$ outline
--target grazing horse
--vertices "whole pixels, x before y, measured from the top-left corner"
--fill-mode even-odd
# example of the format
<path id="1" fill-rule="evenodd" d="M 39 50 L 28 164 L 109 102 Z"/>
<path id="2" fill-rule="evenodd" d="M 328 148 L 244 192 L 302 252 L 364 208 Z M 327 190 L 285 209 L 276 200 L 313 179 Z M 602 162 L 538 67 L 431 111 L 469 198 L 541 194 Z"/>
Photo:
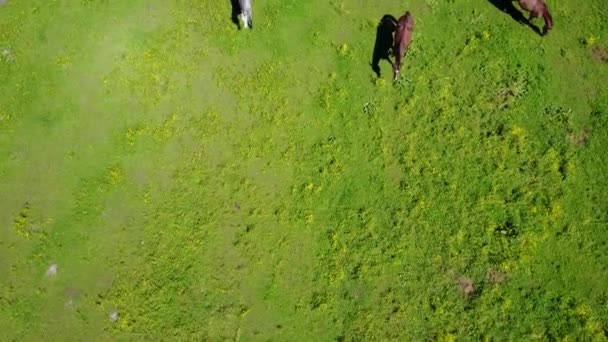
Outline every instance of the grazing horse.
<path id="1" fill-rule="evenodd" d="M 399 76 L 402 59 L 407 52 L 407 51 L 412 39 L 412 35 L 414 28 L 414 20 L 412 16 L 408 10 L 404 15 L 399 18 L 395 32 L 394 45 L 393 51 L 395 55 L 395 59 L 396 61 L 393 67 L 394 81 L 396 81 Z"/>
<path id="2" fill-rule="evenodd" d="M 239 0 L 239 3 L 241 12 L 240 16 L 244 24 L 245 29 L 246 28 L 253 28 L 252 21 L 252 13 L 251 0 Z"/>
<path id="3" fill-rule="evenodd" d="M 543 27 L 542 34 L 546 35 L 550 29 L 551 30 L 553 25 L 553 21 L 546 4 L 545 0 L 518 0 L 520 7 L 530 13 L 529 21 L 531 22 L 534 18 L 541 17 L 541 15 L 545 22 L 545 26 Z"/>

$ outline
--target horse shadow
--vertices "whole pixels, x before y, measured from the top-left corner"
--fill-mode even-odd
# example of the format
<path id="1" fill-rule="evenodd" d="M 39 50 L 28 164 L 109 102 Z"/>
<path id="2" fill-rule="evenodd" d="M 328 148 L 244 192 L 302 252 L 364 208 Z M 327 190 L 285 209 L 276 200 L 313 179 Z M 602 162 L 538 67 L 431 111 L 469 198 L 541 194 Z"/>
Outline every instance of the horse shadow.
<path id="1" fill-rule="evenodd" d="M 542 36 L 541 30 L 536 26 L 527 18 L 526 18 L 524 14 L 513 5 L 513 0 L 488 0 L 491 4 L 501 11 L 511 16 L 513 20 L 521 24 L 527 25 L 529 27 L 538 34 Z"/>
<path id="2" fill-rule="evenodd" d="M 236 25 L 238 29 L 241 29 L 240 24 L 240 22 L 238 16 L 239 16 L 241 12 L 241 8 L 239 2 L 239 0 L 230 0 L 231 2 L 231 12 L 232 10 L 231 18 L 232 22 Z"/>
<path id="3" fill-rule="evenodd" d="M 397 25 L 397 20 L 394 16 L 387 14 L 382 17 L 377 27 L 376 38 L 373 53 L 371 66 L 373 71 L 376 73 L 377 77 L 381 77 L 379 63 L 382 59 L 386 59 L 392 65 L 394 64 L 390 59 L 390 53 L 393 46 L 393 34 Z"/>

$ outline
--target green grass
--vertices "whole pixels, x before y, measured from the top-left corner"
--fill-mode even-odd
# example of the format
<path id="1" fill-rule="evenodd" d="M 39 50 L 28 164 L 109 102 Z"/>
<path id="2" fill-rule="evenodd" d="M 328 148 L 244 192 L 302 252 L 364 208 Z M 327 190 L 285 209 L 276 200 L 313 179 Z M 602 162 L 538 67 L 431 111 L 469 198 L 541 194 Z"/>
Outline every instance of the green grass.
<path id="1" fill-rule="evenodd" d="M 73 1 L 8 0 L 0 9 L 0 63 L 0 340 L 206 340 L 343 341 L 410 340 L 567 340 L 604 341 L 608 339 L 608 165 L 608 66 L 597 55 L 608 46 L 607 1 L 550 1 L 556 28 L 543 39 L 484 0 L 394 2 L 382 0 L 372 2 L 271 0 L 254 3 L 254 31 L 238 31 L 230 21 L 230 1 L 90 0 Z M 416 32 L 399 81 L 392 85 L 390 65 L 382 61 L 382 78 L 375 78 L 370 65 L 378 20 L 387 12 L 396 16 L 408 9 L 415 15 Z M 475 293 L 467 297 L 458 286 L 465 278 L 473 281 Z M 44 275 L 51 264 L 59 266 L 55 276 Z"/>

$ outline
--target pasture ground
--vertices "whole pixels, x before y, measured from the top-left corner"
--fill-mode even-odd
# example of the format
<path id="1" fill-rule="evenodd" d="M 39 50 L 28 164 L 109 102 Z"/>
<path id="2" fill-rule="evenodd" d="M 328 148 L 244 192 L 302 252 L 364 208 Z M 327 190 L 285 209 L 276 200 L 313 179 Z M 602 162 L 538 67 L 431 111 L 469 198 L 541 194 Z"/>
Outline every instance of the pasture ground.
<path id="1" fill-rule="evenodd" d="M 364 1 L 278 0 L 254 1 L 254 31 L 238 31 L 230 19 L 230 1 L 92 0 L 7 0 L 0 7 L 0 341 L 150 339 L 315 341 L 438 340 L 607 340 L 608 330 L 608 86 L 608 4 L 605 0 L 549 1 L 556 27 L 543 39 L 486 0 Z M 415 36 L 399 82 L 392 84 L 389 63 L 381 62 L 382 76 L 377 79 L 370 66 L 377 24 L 384 14 L 398 15 L 408 9 L 415 15 Z"/>

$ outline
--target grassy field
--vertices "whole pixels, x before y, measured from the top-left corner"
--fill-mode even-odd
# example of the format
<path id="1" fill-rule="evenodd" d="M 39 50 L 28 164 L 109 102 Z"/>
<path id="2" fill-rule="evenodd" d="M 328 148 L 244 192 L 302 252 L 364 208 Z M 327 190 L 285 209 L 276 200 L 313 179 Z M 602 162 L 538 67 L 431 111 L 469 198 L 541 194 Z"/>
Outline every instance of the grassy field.
<path id="1" fill-rule="evenodd" d="M 253 2 L 253 31 L 239 31 L 231 21 L 230 1 L 200 0 L 0 0 L 0 341 L 109 340 L 318 341 L 529 340 L 607 341 L 608 337 L 608 8 L 607 0 L 549 1 L 556 27 L 547 37 L 541 37 L 486 0 L 330 1 L 267 0 Z M 392 84 L 390 64 L 383 60 L 379 79 L 370 66 L 378 21 L 386 14 L 398 15 L 409 9 L 416 21 L 413 43 L 398 82 Z"/>

